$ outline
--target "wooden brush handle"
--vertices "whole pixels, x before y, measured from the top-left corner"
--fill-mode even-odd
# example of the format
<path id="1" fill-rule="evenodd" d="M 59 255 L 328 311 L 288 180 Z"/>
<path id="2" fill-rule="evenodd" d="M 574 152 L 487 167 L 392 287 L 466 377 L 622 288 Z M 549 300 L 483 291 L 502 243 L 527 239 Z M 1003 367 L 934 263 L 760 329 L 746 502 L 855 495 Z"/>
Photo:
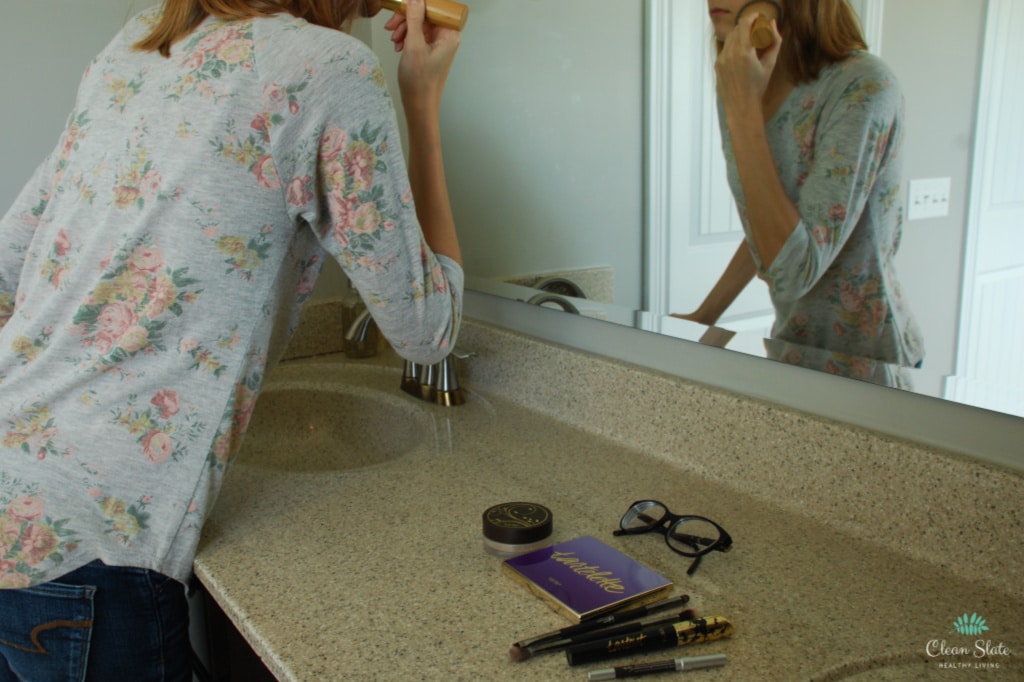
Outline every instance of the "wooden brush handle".
<path id="1" fill-rule="evenodd" d="M 468 19 L 469 10 L 468 6 L 454 0 L 424 0 L 426 7 L 426 15 L 428 20 L 435 25 L 460 31 L 463 29 Z M 404 15 L 406 11 L 406 0 L 380 0 L 381 7 Z"/>
<path id="2" fill-rule="evenodd" d="M 774 40 L 774 36 L 771 25 L 772 18 L 764 14 L 759 14 L 752 25 L 751 32 L 751 43 L 757 49 L 766 49 L 772 46 Z"/>
<path id="3" fill-rule="evenodd" d="M 781 19 L 782 7 L 774 0 L 753 0 L 744 5 L 738 12 L 736 21 L 737 25 L 741 18 L 749 11 L 757 12 L 757 16 L 751 27 L 751 43 L 756 49 L 763 50 L 772 46 L 774 42 L 774 33 L 770 22 Z"/>

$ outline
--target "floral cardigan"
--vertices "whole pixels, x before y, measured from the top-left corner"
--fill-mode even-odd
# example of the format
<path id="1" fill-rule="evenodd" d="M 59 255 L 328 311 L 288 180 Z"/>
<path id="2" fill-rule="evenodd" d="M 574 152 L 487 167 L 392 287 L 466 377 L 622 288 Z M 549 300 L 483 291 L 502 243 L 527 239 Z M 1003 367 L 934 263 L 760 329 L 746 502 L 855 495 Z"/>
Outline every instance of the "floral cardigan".
<path id="1" fill-rule="evenodd" d="M 131 21 L 90 65 L 62 140 L 0 223 L 0 587 L 19 588 L 48 581 L 93 560 L 154 569 L 184 582 L 189 575 L 200 528 L 243 436 L 265 373 L 279 355 L 328 254 L 338 260 L 367 303 L 382 331 L 402 356 L 422 363 L 436 362 L 450 351 L 461 319 L 462 270 L 454 261 L 430 252 L 417 221 L 391 102 L 377 58 L 355 38 L 284 15 L 237 22 L 207 21 L 175 47 L 169 59 L 130 47 L 152 27 L 157 12 L 148 11 Z"/>
<path id="2" fill-rule="evenodd" d="M 867 52 L 856 52 L 844 61 L 824 68 L 818 79 L 798 85 L 767 125 L 770 147 L 786 191 L 800 212 L 801 221 L 770 267 L 765 268 L 749 235 L 749 220 L 728 131 L 722 115 L 720 121 L 730 182 L 761 278 L 767 281 L 776 315 L 772 338 L 788 344 L 789 362 L 802 346 L 836 352 L 829 371 L 856 376 L 861 359 L 911 368 L 923 358 L 922 337 L 904 301 L 893 263 L 900 241 L 903 218 L 902 166 L 903 96 L 894 75 L 882 61 Z M 843 357 L 851 359 L 847 366 L 837 367 Z"/>

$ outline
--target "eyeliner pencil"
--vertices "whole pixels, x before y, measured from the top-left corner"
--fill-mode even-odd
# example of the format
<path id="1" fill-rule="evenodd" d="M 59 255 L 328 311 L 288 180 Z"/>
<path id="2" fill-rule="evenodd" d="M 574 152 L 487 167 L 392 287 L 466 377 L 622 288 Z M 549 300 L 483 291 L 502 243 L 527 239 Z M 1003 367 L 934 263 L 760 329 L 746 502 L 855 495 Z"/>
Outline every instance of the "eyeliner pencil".
<path id="1" fill-rule="evenodd" d="M 696 616 L 694 609 L 686 609 L 678 613 L 649 619 L 623 623 L 581 633 L 569 637 L 559 638 L 549 638 L 534 644 L 523 647 L 513 647 L 510 651 L 510 656 L 518 663 L 537 654 L 564 649 L 571 646 L 575 646 L 619 636 L 635 635 L 647 628 L 658 626 L 668 626 L 679 622 L 693 620 Z"/>
<path id="2" fill-rule="evenodd" d="M 686 657 L 648 663 L 642 663 L 599 670 L 589 672 L 587 678 L 588 682 L 598 682 L 607 680 L 637 677 L 666 672 L 688 671 L 725 665 L 727 661 L 726 654 L 713 654 L 709 655 Z"/>
<path id="3" fill-rule="evenodd" d="M 512 645 L 512 649 L 523 648 L 550 639 L 560 639 L 603 628 L 607 626 L 622 623 L 641 618 L 649 614 L 683 605 L 689 602 L 690 596 L 685 594 L 678 597 L 674 597 L 626 610 L 614 612 L 574 625 L 516 642 Z"/>

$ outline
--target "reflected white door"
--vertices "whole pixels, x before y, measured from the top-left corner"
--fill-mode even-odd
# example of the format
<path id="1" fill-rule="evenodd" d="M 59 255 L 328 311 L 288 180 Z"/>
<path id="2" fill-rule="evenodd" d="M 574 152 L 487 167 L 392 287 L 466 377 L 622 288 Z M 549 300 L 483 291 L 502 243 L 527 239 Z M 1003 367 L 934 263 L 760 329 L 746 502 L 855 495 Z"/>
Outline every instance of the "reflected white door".
<path id="1" fill-rule="evenodd" d="M 1019 120 L 1024 104 L 1024 45 L 1018 38 L 1024 30 L 1024 4 L 1018 0 L 989 0 L 978 115 L 965 261 L 964 285 L 958 349 L 956 378 L 948 380 L 947 398 L 1024 417 L 1024 226 L 1024 130 Z"/>
<path id="2" fill-rule="evenodd" d="M 648 240 L 646 266 L 646 306 L 650 314 L 642 323 L 645 328 L 685 337 L 687 325 L 667 316 L 671 313 L 692 312 L 713 287 L 744 236 L 728 184 L 718 128 L 714 87 L 713 56 L 706 3 L 672 0 L 650 0 L 649 7 L 648 120 Z M 759 316 L 771 322 L 772 314 L 766 286 L 754 284 L 747 289 L 726 313 L 728 319 Z"/>

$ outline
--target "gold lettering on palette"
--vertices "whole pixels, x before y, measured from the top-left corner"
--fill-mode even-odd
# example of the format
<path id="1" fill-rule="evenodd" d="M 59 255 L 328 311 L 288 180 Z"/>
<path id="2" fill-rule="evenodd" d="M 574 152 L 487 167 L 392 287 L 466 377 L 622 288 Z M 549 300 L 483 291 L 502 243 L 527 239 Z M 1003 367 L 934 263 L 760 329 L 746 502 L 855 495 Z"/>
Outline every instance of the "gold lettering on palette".
<path id="1" fill-rule="evenodd" d="M 600 566 L 590 564 L 578 558 L 574 553 L 556 551 L 552 553 L 551 559 L 563 565 L 575 573 L 585 577 L 588 581 L 596 584 L 604 591 L 613 594 L 620 594 L 624 592 L 625 588 L 620 578 L 615 577 L 611 571 L 602 571 Z"/>

